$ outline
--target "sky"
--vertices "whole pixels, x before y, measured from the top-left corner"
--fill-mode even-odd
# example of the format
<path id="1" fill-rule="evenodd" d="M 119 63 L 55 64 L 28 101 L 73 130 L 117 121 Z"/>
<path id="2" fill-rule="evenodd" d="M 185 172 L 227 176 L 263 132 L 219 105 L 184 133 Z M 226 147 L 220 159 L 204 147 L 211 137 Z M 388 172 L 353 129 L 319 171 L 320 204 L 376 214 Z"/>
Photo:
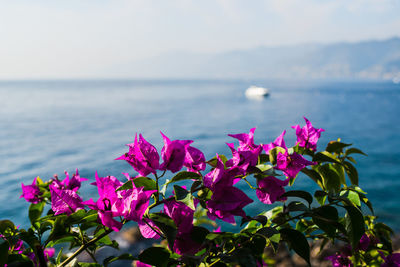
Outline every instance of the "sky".
<path id="1" fill-rule="evenodd" d="M 275 46 L 311 43 L 354 42 L 365 40 L 384 39 L 400 35 L 400 0 L 210 0 L 89 0 L 70 0 L 66 1 L 42 0 L 0 0 L 0 80 L 17 79 L 99 78 L 109 78 L 104 70 L 128 62 L 145 59 L 172 52 L 216 53 L 234 50 L 248 49 L 264 46 Z"/>

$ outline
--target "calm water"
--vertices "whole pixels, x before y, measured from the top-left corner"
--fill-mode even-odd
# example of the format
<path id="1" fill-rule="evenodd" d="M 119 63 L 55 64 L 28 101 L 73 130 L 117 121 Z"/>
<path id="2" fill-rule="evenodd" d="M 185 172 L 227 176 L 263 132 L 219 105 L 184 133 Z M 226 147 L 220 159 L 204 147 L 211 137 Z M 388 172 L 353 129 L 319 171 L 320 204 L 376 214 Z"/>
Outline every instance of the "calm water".
<path id="1" fill-rule="evenodd" d="M 295 140 L 294 131 L 289 126 L 296 124 L 304 124 L 302 117 L 306 115 L 316 127 L 326 129 L 320 143 L 320 149 L 330 140 L 340 137 L 345 142 L 352 143 L 366 152 L 369 157 L 357 157 L 361 187 L 367 191 L 381 220 L 387 222 L 396 229 L 400 230 L 400 86 L 387 83 L 330 83 L 312 84 L 273 82 L 258 83 L 271 88 L 271 96 L 260 101 L 245 99 L 244 90 L 251 84 L 243 81 L 221 81 L 215 82 L 181 81 L 156 82 L 146 81 L 71 81 L 27 82 L 0 82 L 0 219 L 9 218 L 25 227 L 27 223 L 27 204 L 23 199 L 19 199 L 21 182 L 28 184 L 37 176 L 48 179 L 57 172 L 62 178 L 64 170 L 72 172 L 78 167 L 82 176 L 93 179 L 96 169 L 101 176 L 114 175 L 123 180 L 122 172 L 135 173 L 127 163 L 113 160 L 127 150 L 124 144 L 132 142 L 136 132 L 140 132 L 160 150 L 162 146 L 160 130 L 172 139 L 191 139 L 196 141 L 193 145 L 204 151 L 208 159 L 218 153 L 229 154 L 225 142 L 234 141 L 226 134 L 246 132 L 256 126 L 256 142 L 270 143 L 284 129 L 288 130 L 287 144 L 291 145 Z M 298 188 L 307 189 L 313 188 L 313 184 L 304 176 L 295 181 Z M 96 197 L 95 188 L 86 183 L 81 190 L 85 195 Z M 254 204 L 247 210 L 252 213 L 266 209 L 268 205 Z"/>

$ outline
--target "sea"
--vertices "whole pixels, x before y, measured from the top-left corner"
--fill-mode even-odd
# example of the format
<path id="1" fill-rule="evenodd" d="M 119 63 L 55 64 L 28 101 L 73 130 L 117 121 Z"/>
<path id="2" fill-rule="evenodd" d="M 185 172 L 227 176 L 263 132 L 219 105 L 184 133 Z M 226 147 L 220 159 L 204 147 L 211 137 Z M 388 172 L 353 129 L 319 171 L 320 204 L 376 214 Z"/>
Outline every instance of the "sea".
<path id="1" fill-rule="evenodd" d="M 296 142 L 295 131 L 290 127 L 297 124 L 304 125 L 304 117 L 308 118 L 315 127 L 325 129 L 318 144 L 318 149 L 323 149 L 330 140 L 341 140 L 363 150 L 368 156 L 355 155 L 361 186 L 373 204 L 378 221 L 385 222 L 396 230 L 400 231 L 400 85 L 388 82 L 342 82 L 336 81 L 326 82 L 223 80 L 64 80 L 36 81 L 0 81 L 0 219 L 10 219 L 22 227 L 29 227 L 28 203 L 21 199 L 21 183 L 30 184 L 36 176 L 48 181 L 55 173 L 61 178 L 65 178 L 64 171 L 74 173 L 77 168 L 81 176 L 89 179 L 80 189 L 83 199 L 97 198 L 97 190 L 92 184 L 96 171 L 101 176 L 112 175 L 124 181 L 122 173 L 126 172 L 133 176 L 138 175 L 127 162 L 114 160 L 128 150 L 125 144 L 132 143 L 136 133 L 140 133 L 160 151 L 163 144 L 160 130 L 172 140 L 179 139 L 195 140 L 192 145 L 202 150 L 208 159 L 220 154 L 231 155 L 226 142 L 237 142 L 227 134 L 248 133 L 251 128 L 256 127 L 255 142 L 264 144 L 271 142 L 286 129 L 286 143 L 289 147 Z M 272 207 L 258 202 L 250 188 L 244 183 L 238 186 L 256 200 L 246 208 L 247 214 L 255 215 Z M 251 85 L 269 87 L 270 96 L 260 99 L 246 99 L 244 92 Z M 310 178 L 299 175 L 292 189 L 313 190 L 318 188 Z"/>

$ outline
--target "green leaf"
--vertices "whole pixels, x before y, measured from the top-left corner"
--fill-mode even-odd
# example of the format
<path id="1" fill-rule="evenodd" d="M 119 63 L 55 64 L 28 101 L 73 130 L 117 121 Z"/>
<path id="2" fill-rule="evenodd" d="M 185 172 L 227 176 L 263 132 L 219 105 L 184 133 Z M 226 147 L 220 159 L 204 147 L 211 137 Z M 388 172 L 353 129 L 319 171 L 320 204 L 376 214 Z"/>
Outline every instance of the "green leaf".
<path id="1" fill-rule="evenodd" d="M 347 144 L 337 141 L 332 141 L 330 142 L 329 142 L 326 148 L 326 151 L 333 153 L 340 153 L 344 147 L 350 146 L 352 144 Z"/>
<path id="2" fill-rule="evenodd" d="M 368 199 L 367 197 L 361 195 L 360 199 L 363 203 L 367 205 L 367 206 L 370 210 L 373 216 L 374 214 L 374 210 L 372 204 Z"/>
<path id="3" fill-rule="evenodd" d="M 1 238 L 0 239 L 0 266 L 2 267 L 6 264 L 8 260 L 8 256 L 9 244 L 8 242 Z"/>
<path id="4" fill-rule="evenodd" d="M 321 175 L 316 171 L 312 169 L 304 168 L 300 171 L 302 172 L 308 176 L 322 188 L 323 188 L 323 183 Z"/>
<path id="5" fill-rule="evenodd" d="M 59 238 L 58 238 L 49 242 L 48 245 L 48 246 L 52 247 L 58 244 L 65 243 L 71 243 L 76 240 L 76 241 L 80 241 L 80 239 L 78 237 L 71 235 L 67 236 Z"/>
<path id="6" fill-rule="evenodd" d="M 148 264 L 153 265 L 157 267 L 162 267 L 167 266 L 169 258 L 170 258 L 170 253 L 167 249 L 160 247 L 150 247 L 142 252 L 138 257 L 141 262 Z"/>
<path id="7" fill-rule="evenodd" d="M 134 188 L 133 187 L 133 185 L 132 180 L 129 180 L 126 182 L 121 186 L 116 189 L 116 191 L 126 190 Z"/>
<path id="8" fill-rule="evenodd" d="M 275 147 L 269 151 L 269 159 L 271 163 L 271 164 L 275 165 L 276 164 L 276 160 L 277 156 L 279 153 L 283 154 L 287 151 L 284 148 L 280 147 Z"/>
<path id="9" fill-rule="evenodd" d="M 174 243 L 176 236 L 177 232 L 177 228 L 175 222 L 167 215 L 163 213 L 152 213 L 148 215 L 150 216 L 149 217 L 160 230 L 164 233 L 167 240 L 170 248 L 173 249 Z"/>
<path id="10" fill-rule="evenodd" d="M 359 195 L 357 192 L 350 190 L 343 190 L 340 194 L 340 196 L 348 198 L 355 206 L 361 206 L 361 203 Z"/>
<path id="11" fill-rule="evenodd" d="M 13 266 L 14 267 L 34 267 L 33 263 L 26 255 L 22 254 L 11 254 L 9 255 L 8 256 L 8 263 L 7 263 L 9 267 Z M 0 262 L 0 266 L 2 266 L 1 264 Z M 0 261 L 1 263 L 1 258 Z"/>
<path id="12" fill-rule="evenodd" d="M 263 164 L 269 162 L 269 155 L 265 154 L 260 154 L 259 157 L 259 164 Z"/>
<path id="13" fill-rule="evenodd" d="M 104 259 L 103 264 L 106 267 L 111 263 L 118 260 L 136 260 L 136 258 L 130 254 L 128 253 L 124 253 L 124 254 L 117 256 L 111 256 Z"/>
<path id="14" fill-rule="evenodd" d="M 356 153 L 357 154 L 361 154 L 367 156 L 367 154 L 366 154 L 362 151 L 360 149 L 354 148 L 350 148 L 346 150 L 345 155 L 345 156 L 349 156 L 348 155 Z"/>
<path id="15" fill-rule="evenodd" d="M 136 188 L 144 187 L 143 189 L 147 191 L 148 190 L 157 190 L 157 186 L 155 181 L 153 179 L 146 177 L 137 177 L 132 180 L 135 185 Z"/>
<path id="16" fill-rule="evenodd" d="M 311 194 L 305 191 L 299 190 L 291 190 L 293 191 L 288 191 L 284 193 L 281 197 L 296 197 L 301 198 L 307 201 L 309 205 L 311 205 L 313 200 L 313 198 Z"/>
<path id="17" fill-rule="evenodd" d="M 14 230 L 15 228 L 15 226 L 13 222 L 9 220 L 1 220 L 0 223 L 0 233 L 4 234 L 7 229 Z"/>
<path id="18" fill-rule="evenodd" d="M 67 233 L 67 227 L 65 224 L 67 217 L 68 216 L 62 215 L 56 218 L 53 229 L 50 234 L 49 239 L 50 240 L 55 240 L 60 238 L 66 235 Z"/>
<path id="19" fill-rule="evenodd" d="M 313 212 L 312 220 L 318 227 L 327 233 L 329 237 L 334 237 L 336 232 L 337 226 L 335 226 L 337 223 L 339 217 L 338 216 L 338 212 L 336 208 L 332 206 L 322 206 L 322 207 L 315 209 Z"/>
<path id="20" fill-rule="evenodd" d="M 279 244 L 281 235 L 279 231 L 272 227 L 264 227 L 260 229 L 255 233 L 261 235 L 269 241 L 275 251 L 278 249 Z"/>
<path id="21" fill-rule="evenodd" d="M 190 192 L 192 193 L 196 191 L 197 189 L 198 191 L 198 187 L 201 186 L 202 182 L 200 181 L 194 181 L 191 187 Z"/>
<path id="22" fill-rule="evenodd" d="M 174 185 L 175 198 L 177 202 L 178 201 L 183 203 L 193 210 L 195 210 L 194 202 L 193 201 L 193 197 L 190 193 L 190 192 L 183 188 L 177 185 Z"/>
<path id="23" fill-rule="evenodd" d="M 197 243 L 202 244 L 206 238 L 206 237 L 210 232 L 209 230 L 203 227 L 199 226 L 194 226 L 192 232 L 191 231 L 191 236 L 192 240 L 193 240 Z"/>
<path id="24" fill-rule="evenodd" d="M 287 206 L 285 212 L 291 212 L 304 211 L 308 211 L 309 209 L 308 207 L 301 202 L 295 201 L 294 202 L 290 202 Z"/>
<path id="25" fill-rule="evenodd" d="M 143 187 L 144 187 L 144 190 L 156 190 L 157 188 L 156 183 L 153 179 L 146 177 L 138 177 L 124 183 L 121 187 L 117 188 L 117 190 L 116 191 L 132 189 L 133 187 L 132 181 L 134 183 L 136 188 Z"/>
<path id="26" fill-rule="evenodd" d="M 86 211 L 82 209 L 80 209 L 68 216 L 68 218 L 66 220 L 66 224 L 74 224 L 79 223 L 82 219 L 86 217 L 87 215 Z"/>
<path id="27" fill-rule="evenodd" d="M 340 179 L 340 183 L 346 186 L 347 184 L 346 185 L 345 172 L 345 168 L 342 166 L 344 165 L 333 163 L 332 166 L 336 171 L 338 174 Z"/>
<path id="28" fill-rule="evenodd" d="M 325 202 L 327 197 L 328 193 L 324 192 L 326 191 L 317 190 L 314 194 L 314 196 L 317 200 L 320 205 L 324 205 Z"/>
<path id="29" fill-rule="evenodd" d="M 201 176 L 197 173 L 185 171 L 183 171 L 178 173 L 167 183 L 169 184 L 180 181 L 185 180 L 193 179 L 196 180 L 200 179 Z"/>
<path id="30" fill-rule="evenodd" d="M 347 173 L 350 180 L 353 185 L 358 185 L 358 173 L 356 169 L 350 162 L 346 161 L 344 161 L 344 165 L 346 166 L 346 173 Z"/>
<path id="31" fill-rule="evenodd" d="M 346 229 L 348 233 L 350 241 L 351 244 L 353 248 L 356 248 L 362 236 L 365 232 L 365 227 L 364 218 L 360 210 L 357 208 L 353 206 L 344 206 L 347 212 L 346 221 Z"/>
<path id="32" fill-rule="evenodd" d="M 330 153 L 326 151 L 322 151 L 315 154 L 312 160 L 312 161 L 317 162 L 322 162 L 320 163 L 326 162 L 339 163 L 339 164 L 341 163 L 335 156 Z"/>
<path id="33" fill-rule="evenodd" d="M 103 266 L 97 263 L 93 263 L 81 262 L 76 264 L 80 267 L 101 267 Z"/>
<path id="34" fill-rule="evenodd" d="M 321 175 L 323 178 L 323 182 L 324 186 L 329 192 L 333 192 L 338 193 L 340 189 L 341 185 L 340 177 L 336 169 L 330 164 L 325 164 L 320 166 L 319 166 L 318 170 Z"/>
<path id="35" fill-rule="evenodd" d="M 35 223 L 40 217 L 43 211 L 44 205 L 45 207 L 45 202 L 40 202 L 36 204 L 31 204 L 29 208 L 29 218 L 31 222 L 31 223 L 35 228 L 39 228 L 41 226 L 38 224 L 36 225 Z"/>
<path id="36" fill-rule="evenodd" d="M 56 263 L 57 265 L 61 263 L 61 259 L 63 254 L 62 253 L 62 252 L 64 248 L 65 247 L 61 247 L 56 259 Z"/>
<path id="37" fill-rule="evenodd" d="M 305 237 L 302 233 L 296 230 L 287 228 L 284 228 L 279 230 L 283 239 L 284 239 L 295 252 L 307 262 L 309 266 L 311 266 L 310 261 L 310 248 L 306 238 Z"/>
<path id="38" fill-rule="evenodd" d="M 214 169 L 217 165 L 217 158 L 216 156 L 214 157 L 208 161 L 206 163 L 213 167 Z M 227 161 L 228 160 L 225 155 L 219 154 L 218 156 L 225 165 L 226 160 Z"/>

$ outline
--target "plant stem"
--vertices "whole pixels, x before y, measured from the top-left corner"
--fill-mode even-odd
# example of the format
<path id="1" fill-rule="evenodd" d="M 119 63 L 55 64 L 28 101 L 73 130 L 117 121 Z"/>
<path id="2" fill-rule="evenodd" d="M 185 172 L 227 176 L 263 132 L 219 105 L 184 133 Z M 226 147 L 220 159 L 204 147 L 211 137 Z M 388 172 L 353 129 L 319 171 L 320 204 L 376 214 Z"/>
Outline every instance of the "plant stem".
<path id="1" fill-rule="evenodd" d="M 87 249 L 88 247 L 102 238 L 112 232 L 112 230 L 108 229 L 110 230 L 106 230 L 105 232 L 98 236 L 92 239 L 87 243 L 84 244 L 80 247 L 68 258 L 59 265 L 59 267 L 63 267 L 65 266 L 77 256 L 83 251 Z"/>

